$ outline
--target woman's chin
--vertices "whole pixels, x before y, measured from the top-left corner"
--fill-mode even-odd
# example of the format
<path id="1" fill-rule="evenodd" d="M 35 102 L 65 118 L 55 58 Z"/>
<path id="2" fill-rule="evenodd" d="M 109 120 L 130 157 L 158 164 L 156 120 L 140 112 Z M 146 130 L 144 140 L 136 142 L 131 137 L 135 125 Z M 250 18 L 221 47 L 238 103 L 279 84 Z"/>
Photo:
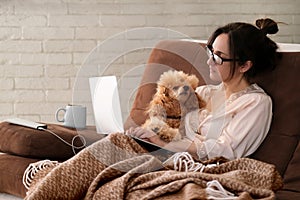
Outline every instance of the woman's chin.
<path id="1" fill-rule="evenodd" d="M 210 79 L 213 81 L 218 81 L 216 82 L 222 81 L 222 80 L 218 74 L 213 72 L 210 72 Z"/>

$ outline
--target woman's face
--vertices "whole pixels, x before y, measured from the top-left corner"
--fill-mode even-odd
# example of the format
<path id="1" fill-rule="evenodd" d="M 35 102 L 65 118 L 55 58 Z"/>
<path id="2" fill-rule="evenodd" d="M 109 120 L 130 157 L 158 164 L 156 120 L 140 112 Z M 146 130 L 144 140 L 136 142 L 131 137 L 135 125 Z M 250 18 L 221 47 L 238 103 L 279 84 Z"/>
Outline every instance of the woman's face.
<path id="1" fill-rule="evenodd" d="M 209 65 L 210 71 L 210 79 L 214 81 L 224 81 L 229 79 L 230 75 L 231 62 L 224 62 L 221 64 L 216 64 L 213 59 L 211 55 L 206 63 Z M 230 59 L 229 40 L 229 38 L 227 34 L 220 34 L 215 40 L 212 45 L 212 52 L 222 58 L 226 59 Z"/>

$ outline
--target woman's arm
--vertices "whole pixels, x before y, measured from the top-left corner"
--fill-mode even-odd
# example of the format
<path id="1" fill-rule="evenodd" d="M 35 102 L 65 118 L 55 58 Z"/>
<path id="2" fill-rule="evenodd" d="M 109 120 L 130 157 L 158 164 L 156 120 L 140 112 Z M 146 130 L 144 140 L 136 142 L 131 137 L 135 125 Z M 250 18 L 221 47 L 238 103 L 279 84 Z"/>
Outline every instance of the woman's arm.
<path id="1" fill-rule="evenodd" d="M 233 103 L 232 107 L 236 108 L 234 113 L 230 116 L 225 116 L 230 118 L 228 118 L 222 122 L 222 120 L 216 119 L 216 121 L 212 120 L 210 126 L 218 126 L 213 123 L 224 123 L 224 127 L 220 131 L 218 138 L 209 138 L 209 130 L 208 132 L 207 139 L 202 143 L 196 143 L 196 147 L 198 148 L 198 152 L 206 152 L 208 158 L 219 156 L 223 156 L 230 159 L 233 159 L 250 155 L 257 149 L 267 135 L 271 123 L 272 115 L 272 102 L 269 96 L 262 94 L 249 94 L 241 97 Z"/>
<path id="2" fill-rule="evenodd" d="M 187 138 L 185 138 L 179 141 L 173 141 L 169 143 L 164 142 L 166 141 L 161 140 L 159 136 L 155 133 L 152 131 L 147 130 L 140 127 L 136 127 L 138 128 L 131 128 L 125 133 L 142 139 L 144 139 L 167 149 L 176 152 L 182 152 L 186 151 L 188 152 L 194 157 L 198 159 L 197 150 L 195 143 Z"/>
<path id="3" fill-rule="evenodd" d="M 195 143 L 187 138 L 177 141 L 172 141 L 168 143 L 165 142 L 159 138 L 160 137 L 156 135 L 149 138 L 148 138 L 150 142 L 154 143 L 167 149 L 176 152 L 189 152 L 194 158 L 199 159 L 198 157 L 197 150 Z"/>

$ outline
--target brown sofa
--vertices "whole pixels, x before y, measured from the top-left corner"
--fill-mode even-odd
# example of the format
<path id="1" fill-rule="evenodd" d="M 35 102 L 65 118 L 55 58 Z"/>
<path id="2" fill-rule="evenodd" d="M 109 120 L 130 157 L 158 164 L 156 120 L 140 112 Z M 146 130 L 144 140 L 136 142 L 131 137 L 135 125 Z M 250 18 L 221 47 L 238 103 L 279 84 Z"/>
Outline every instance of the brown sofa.
<path id="1" fill-rule="evenodd" d="M 274 164 L 284 179 L 284 185 L 282 189 L 276 193 L 278 199 L 300 199 L 300 146 L 299 142 L 300 130 L 300 123 L 298 122 L 300 114 L 299 95 L 298 89 L 300 85 L 296 78 L 300 73 L 299 65 L 300 61 L 299 57 L 300 53 L 298 48 L 298 52 L 284 52 L 277 68 L 264 77 L 258 77 L 256 81 L 262 87 L 269 93 L 273 100 L 273 105 L 274 117 L 269 134 L 259 149 L 250 157 L 263 161 Z M 0 123 L 0 151 L 7 153 L 0 155 L 0 192 L 7 192 L 21 197 L 25 197 L 25 189 L 22 183 L 22 176 L 24 171 L 30 162 L 42 159 L 57 159 L 64 160 L 72 156 L 72 151 L 69 147 L 67 150 L 65 144 L 57 142 L 57 139 L 50 135 L 22 127 L 16 127 L 7 123 Z M 200 84 L 215 84 L 207 78 L 209 72 L 206 62 L 207 56 L 203 48 L 205 44 L 198 41 L 183 41 L 168 40 L 159 42 L 151 53 L 129 117 L 125 123 L 125 128 L 142 124 L 147 117 L 144 112 L 147 105 L 155 91 L 157 81 L 161 73 L 170 69 L 182 70 L 197 75 L 200 80 Z M 73 137 L 78 132 L 55 125 L 48 125 L 49 129 L 60 134 L 60 136 L 70 142 Z M 90 128 L 79 133 L 86 136 L 90 144 L 91 142 L 101 139 L 95 133 L 94 128 Z"/>
<path id="2" fill-rule="evenodd" d="M 300 95 L 299 91 L 300 85 L 299 77 L 300 79 L 300 45 L 296 45 L 298 48 L 298 52 L 281 52 L 282 56 L 275 70 L 262 77 L 257 77 L 255 81 L 270 95 L 273 101 L 273 119 L 271 128 L 266 139 L 260 147 L 251 157 L 263 161 L 274 164 L 284 179 L 284 185 L 282 189 L 276 193 L 278 199 L 300 199 L 300 145 L 299 141 L 300 133 L 300 125 L 299 121 L 300 115 Z M 137 93 L 130 116 L 126 122 L 126 128 L 139 125 L 144 121 L 146 117 L 144 113 L 146 105 L 151 99 L 156 87 L 155 83 L 158 79 L 161 72 L 170 69 L 183 70 L 184 72 L 196 74 L 200 80 L 201 84 L 207 84 L 212 82 L 207 78 L 208 70 L 206 63 L 207 57 L 203 49 L 205 43 L 197 41 L 161 41 L 153 50 L 150 56 L 142 79 L 141 86 Z"/>

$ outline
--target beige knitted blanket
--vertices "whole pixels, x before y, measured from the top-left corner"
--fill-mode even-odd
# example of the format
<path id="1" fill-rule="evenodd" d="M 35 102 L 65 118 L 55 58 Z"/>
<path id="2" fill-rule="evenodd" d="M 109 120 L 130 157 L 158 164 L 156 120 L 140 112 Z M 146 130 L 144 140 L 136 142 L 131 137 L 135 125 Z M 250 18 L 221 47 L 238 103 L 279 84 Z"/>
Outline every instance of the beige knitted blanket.
<path id="1" fill-rule="evenodd" d="M 47 161 L 32 164 L 28 169 L 26 176 L 31 178 L 25 181 L 29 187 L 25 200 L 66 199 L 136 199 L 140 200 L 145 199 L 223 199 L 275 199 L 274 191 L 282 187 L 282 181 L 280 176 L 273 165 L 250 159 L 245 158 L 229 161 L 220 162 L 217 164 L 198 163 L 188 159 L 188 154 L 176 156 L 164 164 L 156 158 L 149 154 L 131 138 L 123 134 L 110 134 L 109 136 L 97 142 L 83 150 L 72 158 L 62 163 L 58 163 Z"/>

